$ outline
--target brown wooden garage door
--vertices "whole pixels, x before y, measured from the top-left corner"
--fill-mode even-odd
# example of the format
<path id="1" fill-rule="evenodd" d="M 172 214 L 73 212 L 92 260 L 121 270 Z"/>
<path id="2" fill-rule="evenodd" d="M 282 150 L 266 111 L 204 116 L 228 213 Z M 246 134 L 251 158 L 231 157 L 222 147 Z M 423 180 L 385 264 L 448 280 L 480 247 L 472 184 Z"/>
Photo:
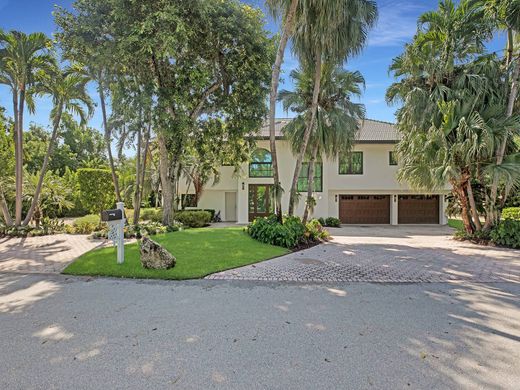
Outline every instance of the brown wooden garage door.
<path id="1" fill-rule="evenodd" d="M 342 223 L 349 224 L 390 224 L 390 199 L 388 195 L 340 195 L 339 208 L 339 217 Z"/>
<path id="2" fill-rule="evenodd" d="M 398 224 L 439 224 L 439 199 L 438 195 L 400 195 L 398 199 Z"/>

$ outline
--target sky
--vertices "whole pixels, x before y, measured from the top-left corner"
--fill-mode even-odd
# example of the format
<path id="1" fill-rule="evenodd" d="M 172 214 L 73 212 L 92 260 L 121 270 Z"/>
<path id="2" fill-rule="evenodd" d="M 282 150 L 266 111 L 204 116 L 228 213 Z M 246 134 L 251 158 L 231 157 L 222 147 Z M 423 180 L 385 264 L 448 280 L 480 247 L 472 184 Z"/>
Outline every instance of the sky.
<path id="1" fill-rule="evenodd" d="M 379 15 L 376 27 L 370 31 L 368 42 L 364 50 L 356 57 L 349 59 L 345 66 L 349 70 L 358 70 L 364 75 L 366 88 L 360 101 L 366 106 L 367 118 L 391 122 L 395 122 L 395 107 L 386 105 L 384 92 L 393 81 L 392 75 L 387 72 L 392 59 L 401 53 L 405 43 L 411 41 L 416 30 L 418 16 L 426 11 L 436 9 L 439 1 L 433 0 L 377 0 Z M 28 33 L 39 31 L 51 35 L 56 29 L 52 14 L 55 4 L 71 10 L 73 0 L 0 0 L 0 28 L 7 30 L 18 30 Z M 26 123 L 33 122 L 48 128 L 51 103 L 49 99 L 42 98 L 37 101 L 35 114 L 26 114 Z M 282 68 L 282 81 L 279 89 L 291 90 L 293 86 L 289 75 L 290 71 L 298 67 L 298 62 L 288 48 Z M 6 108 L 8 115 L 12 115 L 12 99 L 9 91 L 6 87 L 0 86 L 0 105 Z M 504 37 L 499 36 L 487 45 L 490 51 L 501 50 L 504 46 Z M 94 114 L 88 125 L 101 130 L 101 114 L 98 106 Z M 266 15 L 266 28 L 273 33 L 278 32 L 280 26 L 276 21 Z M 241 0 L 264 10 L 264 0 Z M 285 113 L 279 105 L 277 106 L 277 117 L 292 117 L 291 113 Z M 95 88 L 92 84 L 89 88 L 95 101 Z"/>

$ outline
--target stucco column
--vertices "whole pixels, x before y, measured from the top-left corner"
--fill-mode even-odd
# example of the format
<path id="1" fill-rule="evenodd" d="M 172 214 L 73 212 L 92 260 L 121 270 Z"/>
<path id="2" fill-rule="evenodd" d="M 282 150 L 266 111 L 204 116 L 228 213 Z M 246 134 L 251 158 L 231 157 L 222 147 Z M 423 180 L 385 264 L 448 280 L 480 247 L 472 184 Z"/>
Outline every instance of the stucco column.
<path id="1" fill-rule="evenodd" d="M 391 225 L 398 225 L 398 196 L 397 194 L 394 194 L 390 195 L 390 203 L 391 201 L 390 210 L 390 221 Z"/>
<path id="2" fill-rule="evenodd" d="M 248 183 L 246 179 L 243 175 L 239 175 L 237 179 L 237 224 L 246 224 L 249 222 L 248 219 Z M 247 172 L 247 165 L 243 164 L 242 168 L 242 172 Z"/>
<path id="3" fill-rule="evenodd" d="M 446 214 L 446 210 L 448 205 L 448 203 L 445 199 L 446 194 L 440 194 L 439 197 L 439 214 L 440 212 L 439 219 L 439 223 L 442 225 L 446 225 L 448 222 L 448 218 Z"/>

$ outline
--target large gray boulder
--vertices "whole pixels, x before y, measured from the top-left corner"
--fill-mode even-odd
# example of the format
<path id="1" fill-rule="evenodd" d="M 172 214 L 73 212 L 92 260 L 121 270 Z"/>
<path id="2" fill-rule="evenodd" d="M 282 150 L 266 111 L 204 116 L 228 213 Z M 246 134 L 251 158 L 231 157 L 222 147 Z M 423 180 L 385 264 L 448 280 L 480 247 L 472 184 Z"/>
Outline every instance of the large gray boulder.
<path id="1" fill-rule="evenodd" d="M 144 268 L 151 269 L 168 269 L 174 267 L 176 260 L 174 256 L 169 253 L 169 252 L 156 242 L 147 237 L 143 237 L 140 243 L 140 256 L 141 262 Z"/>

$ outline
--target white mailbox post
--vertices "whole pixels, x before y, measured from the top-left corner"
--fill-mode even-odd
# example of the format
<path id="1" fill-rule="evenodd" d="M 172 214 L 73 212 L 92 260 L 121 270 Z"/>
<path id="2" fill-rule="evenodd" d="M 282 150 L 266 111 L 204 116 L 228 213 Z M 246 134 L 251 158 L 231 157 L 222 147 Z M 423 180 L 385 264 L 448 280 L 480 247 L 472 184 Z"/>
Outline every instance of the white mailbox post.
<path id="1" fill-rule="evenodd" d="M 113 210 L 106 210 L 101 213 L 101 220 L 107 223 L 109 228 L 108 235 L 108 239 L 112 240 L 114 245 L 117 246 L 117 263 L 121 265 L 124 261 L 124 229 L 125 223 L 124 204 L 123 202 L 119 202 L 115 204 L 117 208 Z"/>

